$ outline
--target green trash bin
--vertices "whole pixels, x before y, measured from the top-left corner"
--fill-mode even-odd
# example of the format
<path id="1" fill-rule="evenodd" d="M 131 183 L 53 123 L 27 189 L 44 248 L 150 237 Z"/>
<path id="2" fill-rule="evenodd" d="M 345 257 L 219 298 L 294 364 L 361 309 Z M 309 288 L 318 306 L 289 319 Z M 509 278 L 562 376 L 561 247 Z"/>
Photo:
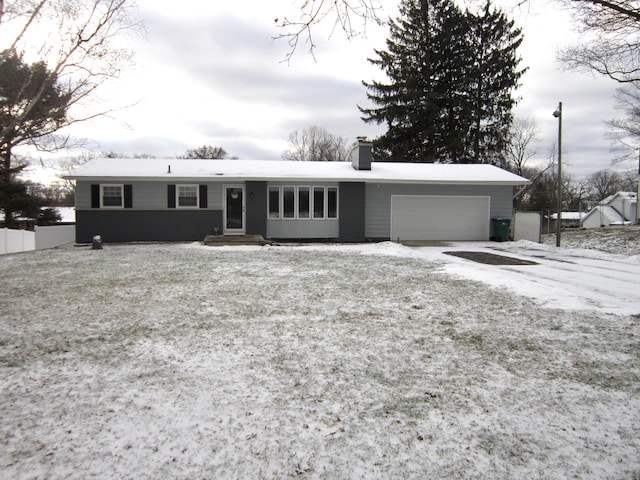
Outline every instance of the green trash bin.
<path id="1" fill-rule="evenodd" d="M 509 218 L 492 218 L 491 221 L 492 233 L 491 240 L 500 242 L 509 240 L 509 234 L 511 219 Z"/>

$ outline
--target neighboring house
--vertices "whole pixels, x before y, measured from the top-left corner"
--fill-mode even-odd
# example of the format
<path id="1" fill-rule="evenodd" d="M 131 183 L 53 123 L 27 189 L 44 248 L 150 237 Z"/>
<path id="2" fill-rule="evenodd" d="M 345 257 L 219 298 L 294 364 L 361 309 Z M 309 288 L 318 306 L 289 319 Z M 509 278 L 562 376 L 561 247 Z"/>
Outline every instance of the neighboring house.
<path id="1" fill-rule="evenodd" d="M 564 228 L 576 228 L 581 226 L 581 221 L 588 215 L 584 212 L 562 212 L 561 217 L 561 226 Z M 549 218 L 555 222 L 557 218 L 557 213 L 553 213 Z"/>
<path id="2" fill-rule="evenodd" d="M 276 240 L 327 240 L 339 242 L 357 242 L 375 240 L 489 240 L 492 217 L 511 218 L 513 187 L 529 184 L 527 179 L 490 165 L 466 165 L 371 162 L 371 143 L 361 141 L 352 153 L 352 162 L 316 162 L 217 160 L 95 159 L 81 166 L 65 178 L 76 180 L 76 241 L 87 244 L 98 233 L 105 242 L 150 241 L 186 241 L 201 240 L 207 235 L 259 235 Z"/>
<path id="3" fill-rule="evenodd" d="M 633 223 L 637 222 L 637 194 L 634 192 L 619 192 L 604 199 L 585 216 L 582 223 L 583 227 L 588 228 L 606 227 L 612 225 L 621 225 Z"/>

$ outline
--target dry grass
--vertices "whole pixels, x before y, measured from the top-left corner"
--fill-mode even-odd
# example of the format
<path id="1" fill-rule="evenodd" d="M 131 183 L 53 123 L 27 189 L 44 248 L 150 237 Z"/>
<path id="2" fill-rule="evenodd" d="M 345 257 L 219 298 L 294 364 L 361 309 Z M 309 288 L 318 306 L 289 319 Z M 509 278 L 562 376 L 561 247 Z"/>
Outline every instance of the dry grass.
<path id="1" fill-rule="evenodd" d="M 0 471 L 5 478 L 437 478 L 633 478 L 640 470 L 640 321 L 633 317 L 543 309 L 524 298 L 438 273 L 439 265 L 411 258 L 364 255 L 329 247 L 325 251 L 291 247 L 221 249 L 180 245 L 121 245 L 94 251 L 83 249 L 42 251 L 1 258 L 0 319 Z"/>

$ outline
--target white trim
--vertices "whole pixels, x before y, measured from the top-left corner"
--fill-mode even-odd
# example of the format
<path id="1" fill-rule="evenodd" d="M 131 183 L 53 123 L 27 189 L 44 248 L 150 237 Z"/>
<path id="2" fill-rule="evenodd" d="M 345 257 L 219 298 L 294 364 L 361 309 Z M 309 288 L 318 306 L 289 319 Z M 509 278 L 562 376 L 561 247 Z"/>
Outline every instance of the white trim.
<path id="1" fill-rule="evenodd" d="M 270 203 L 268 204 L 267 219 L 271 221 L 318 221 L 337 220 L 339 217 L 339 185 L 317 185 L 311 184 L 289 185 L 269 185 L 267 191 L 268 198 L 270 198 L 270 193 L 271 189 L 278 189 L 279 207 L 278 217 L 271 217 Z M 300 217 L 300 189 L 309 189 L 309 216 L 305 217 Z M 315 200 L 314 196 L 315 189 L 323 189 L 323 217 L 314 217 Z M 285 198 L 284 193 L 285 189 L 289 189 L 293 191 L 293 216 L 289 217 L 284 217 L 285 209 Z M 329 189 L 335 189 L 336 193 L 336 217 L 329 217 L 328 214 L 329 209 L 328 198 Z"/>
<path id="2" fill-rule="evenodd" d="M 175 201 L 176 209 L 198 209 L 200 205 L 200 188 L 199 184 L 186 184 L 176 184 L 175 193 L 176 196 Z M 180 203 L 180 187 L 195 188 L 196 196 L 196 205 L 181 206 Z"/>
<path id="3" fill-rule="evenodd" d="M 246 189 L 245 185 L 239 184 L 224 184 L 222 189 L 223 197 L 223 234 L 228 235 L 245 235 L 246 231 Z M 229 188 L 242 189 L 242 228 L 239 229 L 227 228 L 227 189 L 231 189 Z"/>
<path id="4" fill-rule="evenodd" d="M 124 189 L 124 184 L 104 184 L 100 183 L 100 209 L 123 209 L 125 201 L 124 194 L 125 196 Z M 104 187 L 110 187 L 119 188 L 120 192 L 121 204 L 119 205 L 104 205 Z"/>
<path id="5" fill-rule="evenodd" d="M 281 213 L 280 220 L 297 220 L 297 208 L 298 204 L 297 197 L 297 186 L 291 185 L 283 185 L 281 188 Z M 289 189 L 293 191 L 293 216 L 285 216 L 285 190 Z"/>
<path id="6" fill-rule="evenodd" d="M 313 193 L 313 187 L 309 185 L 300 185 L 295 187 L 296 189 L 296 193 L 295 200 L 296 198 L 295 218 L 304 221 L 308 221 L 313 219 L 313 201 L 312 197 Z M 305 218 L 300 216 L 300 188 L 307 189 L 308 195 L 308 214 Z"/>
<path id="7" fill-rule="evenodd" d="M 273 186 L 268 186 L 267 191 L 267 200 L 268 204 L 267 217 L 270 220 L 282 220 L 282 185 L 275 185 Z M 278 198 L 278 206 L 277 217 L 271 217 L 271 193 L 272 189 L 277 192 Z"/>

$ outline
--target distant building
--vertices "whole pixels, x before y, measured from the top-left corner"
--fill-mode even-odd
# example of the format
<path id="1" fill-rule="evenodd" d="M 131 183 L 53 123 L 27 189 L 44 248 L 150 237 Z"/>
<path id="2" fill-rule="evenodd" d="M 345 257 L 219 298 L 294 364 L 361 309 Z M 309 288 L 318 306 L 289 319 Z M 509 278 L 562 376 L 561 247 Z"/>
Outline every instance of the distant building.
<path id="1" fill-rule="evenodd" d="M 582 221 L 582 226 L 586 228 L 593 228 L 604 227 L 612 225 L 624 225 L 637 223 L 638 219 L 638 201 L 637 203 L 638 195 L 636 192 L 619 192 L 606 198 L 585 215 Z"/>

